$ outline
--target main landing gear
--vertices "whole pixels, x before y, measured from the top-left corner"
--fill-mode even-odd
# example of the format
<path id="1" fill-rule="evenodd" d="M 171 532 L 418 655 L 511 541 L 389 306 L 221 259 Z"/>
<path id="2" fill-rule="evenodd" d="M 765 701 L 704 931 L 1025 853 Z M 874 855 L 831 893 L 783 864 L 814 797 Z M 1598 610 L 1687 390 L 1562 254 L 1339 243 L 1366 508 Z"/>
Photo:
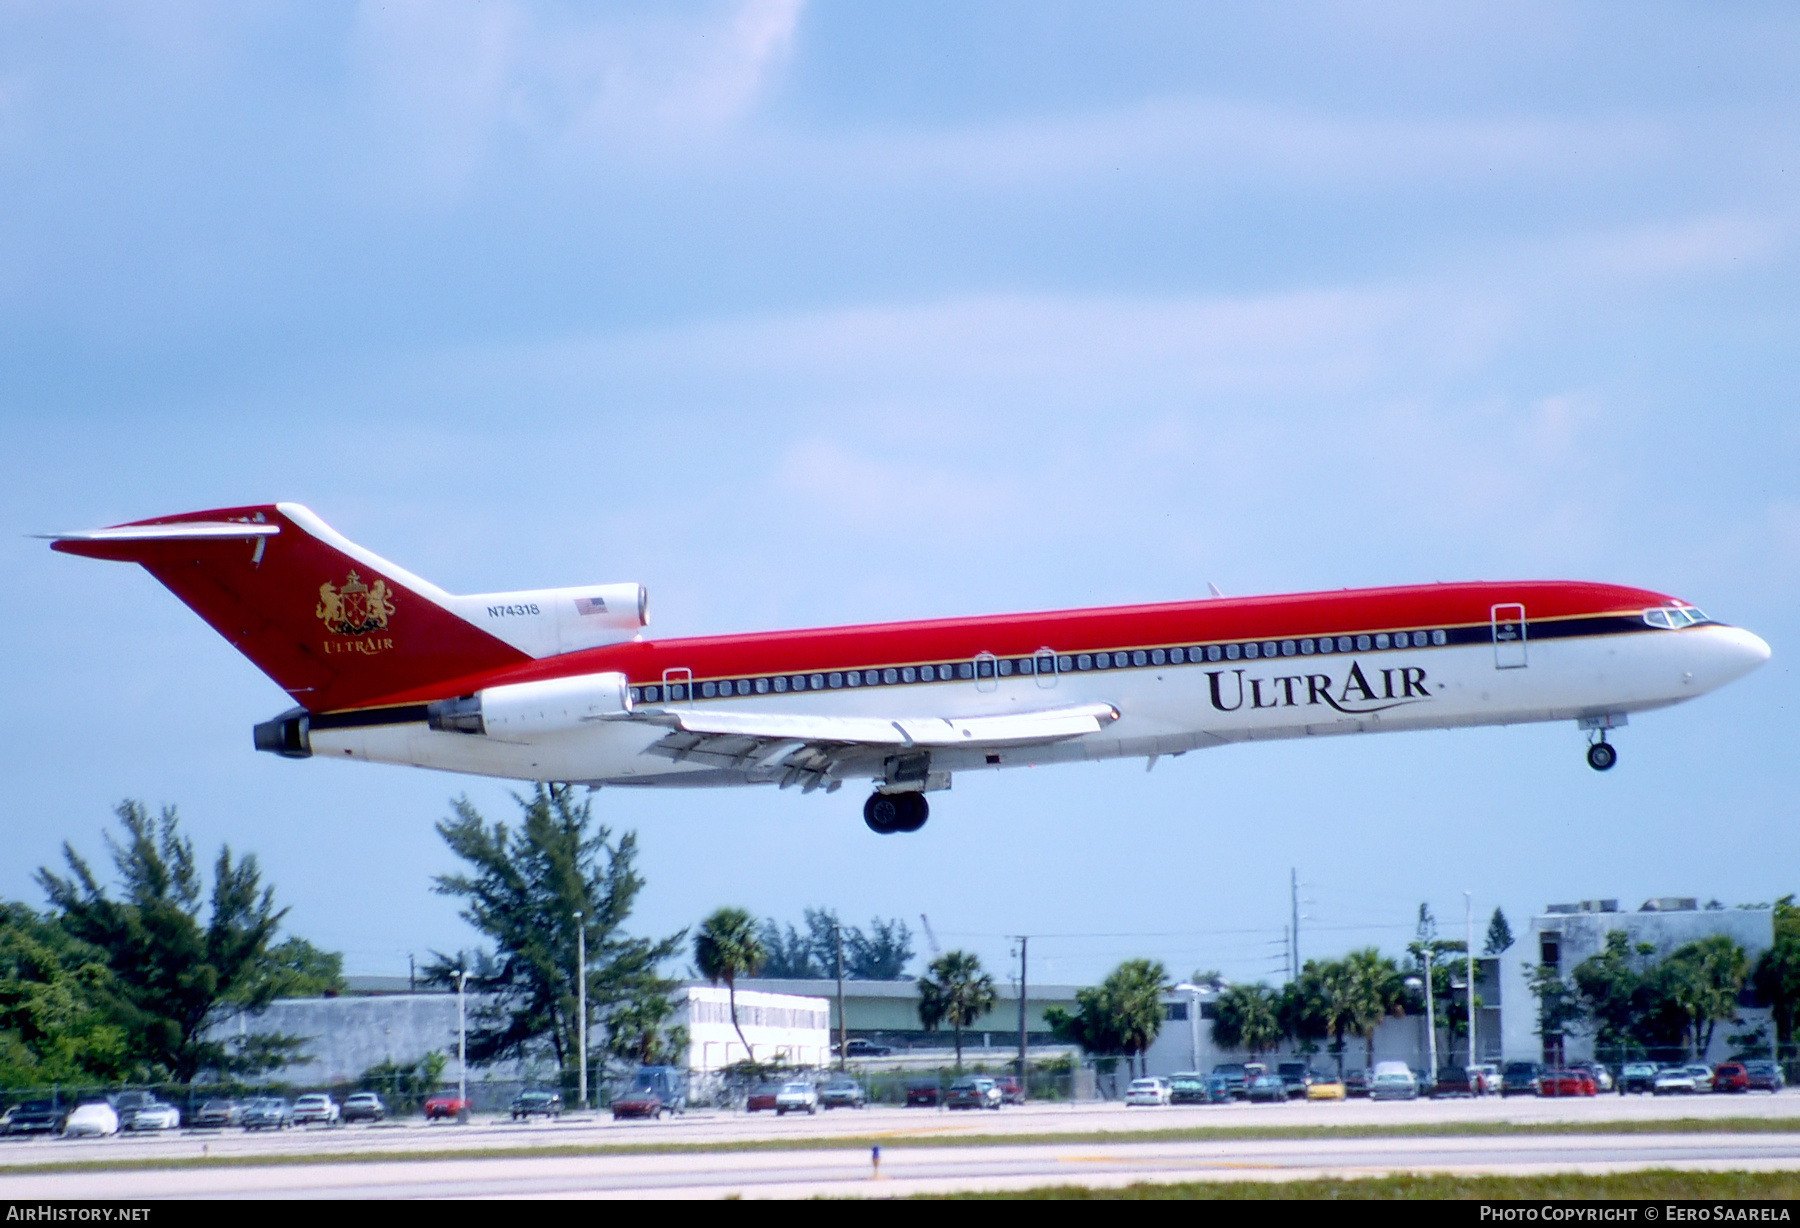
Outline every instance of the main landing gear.
<path id="1" fill-rule="evenodd" d="M 1586 753 L 1587 761 L 1590 767 L 1597 771 L 1608 771 L 1617 763 L 1617 750 L 1605 741 L 1604 731 L 1597 740 L 1590 744 Z"/>
<path id="2" fill-rule="evenodd" d="M 893 793 L 874 792 L 866 802 L 863 810 L 865 822 L 872 831 L 883 835 L 904 832 L 916 832 L 924 826 L 929 814 L 929 806 L 923 794 L 915 791 Z"/>

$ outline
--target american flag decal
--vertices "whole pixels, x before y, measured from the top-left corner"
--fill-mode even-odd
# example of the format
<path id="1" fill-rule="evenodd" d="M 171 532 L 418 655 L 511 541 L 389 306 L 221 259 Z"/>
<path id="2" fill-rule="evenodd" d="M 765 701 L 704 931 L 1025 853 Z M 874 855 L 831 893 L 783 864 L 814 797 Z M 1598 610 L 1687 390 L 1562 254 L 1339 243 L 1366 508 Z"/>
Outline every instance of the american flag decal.
<path id="1" fill-rule="evenodd" d="M 608 613 L 606 604 L 603 598 L 593 597 L 576 598 L 575 603 L 578 614 L 583 616 L 604 614 Z"/>

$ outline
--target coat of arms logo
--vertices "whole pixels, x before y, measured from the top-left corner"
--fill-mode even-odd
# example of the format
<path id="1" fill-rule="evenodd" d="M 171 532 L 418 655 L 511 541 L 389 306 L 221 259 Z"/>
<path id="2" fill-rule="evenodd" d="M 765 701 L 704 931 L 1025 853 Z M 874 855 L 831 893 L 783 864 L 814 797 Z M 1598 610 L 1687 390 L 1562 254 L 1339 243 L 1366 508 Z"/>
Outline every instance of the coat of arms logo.
<path id="1" fill-rule="evenodd" d="M 327 580 L 319 589 L 320 600 L 315 612 L 330 631 L 351 637 L 386 628 L 389 619 L 396 610 L 386 580 L 377 579 L 372 587 L 363 583 L 353 569 L 340 589 Z"/>

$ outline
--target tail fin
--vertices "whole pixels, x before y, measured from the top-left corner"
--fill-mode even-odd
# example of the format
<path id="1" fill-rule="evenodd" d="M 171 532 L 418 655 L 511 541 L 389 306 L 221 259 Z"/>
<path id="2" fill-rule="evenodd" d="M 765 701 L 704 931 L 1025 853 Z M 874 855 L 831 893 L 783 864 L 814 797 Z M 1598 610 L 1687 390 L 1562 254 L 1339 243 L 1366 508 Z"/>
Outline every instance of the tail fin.
<path id="1" fill-rule="evenodd" d="M 454 597 L 339 536 L 303 506 L 286 503 L 192 513 L 86 532 L 54 535 L 52 549 L 69 554 L 139 563 L 310 712 L 363 705 L 389 695 L 527 661 L 530 655 L 472 624 L 451 609 Z"/>

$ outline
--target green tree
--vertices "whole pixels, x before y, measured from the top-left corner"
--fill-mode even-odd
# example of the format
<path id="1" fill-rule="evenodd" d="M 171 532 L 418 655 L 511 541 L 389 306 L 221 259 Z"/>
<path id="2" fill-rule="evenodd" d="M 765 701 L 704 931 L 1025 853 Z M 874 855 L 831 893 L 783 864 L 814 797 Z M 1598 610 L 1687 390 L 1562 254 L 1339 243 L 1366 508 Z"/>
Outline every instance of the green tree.
<path id="1" fill-rule="evenodd" d="M 1233 984 L 1217 997 L 1211 1032 L 1215 1044 L 1225 1049 L 1246 1051 L 1253 1062 L 1259 1054 L 1273 1049 L 1283 1036 L 1276 993 L 1267 984 Z"/>
<path id="2" fill-rule="evenodd" d="M 1771 947 L 1758 959 L 1753 975 L 1753 984 L 1760 999 L 1768 1005 L 1774 1025 L 1776 1052 L 1779 1059 L 1793 1060 L 1796 1019 L 1800 1012 L 1800 907 L 1795 906 L 1796 897 L 1790 893 L 1775 902 L 1773 916 L 1773 939 Z"/>
<path id="3" fill-rule="evenodd" d="M 688 1029 L 679 1025 L 670 1026 L 668 1022 L 673 1012 L 671 1001 L 666 996 L 654 995 L 617 1007 L 606 1019 L 608 1053 L 621 1060 L 640 1065 L 683 1065 L 690 1038 Z"/>
<path id="4" fill-rule="evenodd" d="M 1510 927 L 1501 909 L 1496 907 L 1488 925 L 1484 955 L 1488 957 L 1498 957 L 1514 945 L 1515 940 Z"/>
<path id="5" fill-rule="evenodd" d="M 876 980 L 893 980 L 902 978 L 915 953 L 910 929 L 903 920 L 873 917 L 867 932 L 858 927 L 849 927 L 844 931 L 846 975 L 855 979 Z"/>
<path id="6" fill-rule="evenodd" d="M 934 1031 L 947 1021 L 953 1030 L 957 1071 L 962 1067 L 962 1030 L 993 1008 L 998 998 L 992 976 L 982 970 L 978 957 L 971 953 L 955 950 L 945 953 L 929 965 L 927 973 L 917 981 L 920 994 L 919 1016 L 924 1029 Z"/>
<path id="7" fill-rule="evenodd" d="M 1579 1029 L 1585 1018 L 1578 994 L 1562 977 L 1553 963 L 1527 964 L 1529 991 L 1538 1001 L 1538 1014 L 1536 1032 L 1541 1038 L 1546 1055 L 1555 1054 L 1554 1060 L 1560 1062 L 1564 1038 L 1570 1032 Z"/>
<path id="8" fill-rule="evenodd" d="M 1651 1013 L 1652 989 L 1646 962 L 1655 950 L 1650 943 L 1632 944 L 1625 930 L 1609 930 L 1603 950 L 1578 964 L 1569 974 L 1585 1018 L 1594 1030 L 1596 1055 L 1623 1063 L 1643 1053 L 1647 1045 L 1646 1019 Z"/>
<path id="9" fill-rule="evenodd" d="M 1675 997 L 1688 1019 L 1688 1028 L 1696 1060 L 1703 1060 L 1709 1051 L 1717 1024 L 1735 1019 L 1739 997 L 1748 975 L 1748 959 L 1744 950 L 1726 934 L 1715 934 L 1684 945 L 1673 952 L 1666 961 L 1677 974 Z"/>
<path id="10" fill-rule="evenodd" d="M 342 953 L 321 950 L 298 936 L 291 937 L 269 949 L 265 973 L 273 983 L 273 994 L 276 999 L 337 996 L 344 988 Z"/>
<path id="11" fill-rule="evenodd" d="M 694 939 L 695 966 L 711 983 L 726 983 L 732 1022 L 751 1062 L 755 1061 L 753 1051 L 739 1024 L 735 1001 L 735 981 L 741 977 L 754 976 L 767 958 L 753 918 L 745 909 L 723 906 L 703 921 Z"/>
<path id="12" fill-rule="evenodd" d="M 60 926 L 74 938 L 104 952 L 116 992 L 116 1018 L 129 1037 L 130 1051 L 144 1077 L 191 1081 L 201 1069 L 254 1073 L 279 1066 L 296 1057 L 301 1040 L 260 1031 L 233 1045 L 207 1039 L 210 1027 L 234 1012 L 258 1013 L 275 997 L 276 980 L 271 974 L 269 947 L 285 911 L 275 909 L 273 887 L 263 887 L 254 854 L 234 862 L 229 846 L 222 847 L 214 865 L 212 891 L 206 892 L 191 842 L 181 836 L 175 808 L 167 807 L 154 819 L 139 802 L 125 801 L 116 810 L 123 839 L 106 835 L 122 894 L 115 900 L 99 883 L 87 862 L 65 843 L 68 878 L 41 868 L 36 876 L 57 911 Z M 203 896 L 208 899 L 208 916 L 201 920 Z"/>
<path id="13" fill-rule="evenodd" d="M 661 940 L 630 937 L 624 929 L 644 880 L 635 871 L 636 839 L 629 831 L 614 841 L 610 828 L 593 826 L 589 801 L 576 802 L 572 785 L 537 785 L 530 797 L 514 795 L 522 813 L 518 829 L 498 821 L 490 825 L 466 798 L 453 802 L 454 817 L 439 822 L 436 829 L 471 872 L 436 876 L 435 891 L 462 899 L 461 918 L 494 941 L 494 952 L 475 961 L 440 956 L 425 970 L 428 982 L 453 986 L 462 971 L 469 971 L 468 989 L 479 997 L 468 1039 L 469 1060 L 477 1064 L 549 1054 L 566 1078 L 574 1070 L 579 1048 L 577 925 L 585 934 L 588 1009 L 602 1019 L 618 1008 L 669 994 L 674 983 L 658 974 L 659 965 L 679 952 L 685 932 Z"/>
<path id="14" fill-rule="evenodd" d="M 1342 962 L 1342 982 L 1337 988 L 1348 1027 L 1365 1040 L 1365 1064 L 1373 1068 L 1373 1044 L 1375 1033 L 1385 1018 L 1403 1013 L 1405 993 L 1403 974 L 1393 959 L 1381 955 L 1375 946 L 1349 952 Z"/>
<path id="15" fill-rule="evenodd" d="M 50 919 L 39 916 L 21 903 L 0 904 L 0 1087 L 29 1087 L 106 1082 L 126 1076 L 130 1067 L 127 1030 L 117 1021 L 116 985 L 102 951 L 74 940 Z"/>

